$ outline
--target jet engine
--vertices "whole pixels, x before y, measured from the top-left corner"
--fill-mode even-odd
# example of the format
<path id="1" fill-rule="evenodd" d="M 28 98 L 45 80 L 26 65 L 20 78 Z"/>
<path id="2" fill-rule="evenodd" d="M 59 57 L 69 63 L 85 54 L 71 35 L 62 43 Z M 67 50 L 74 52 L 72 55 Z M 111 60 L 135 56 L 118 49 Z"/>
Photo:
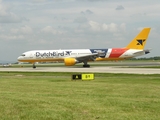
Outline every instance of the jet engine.
<path id="1" fill-rule="evenodd" d="M 65 58 L 64 61 L 65 65 L 68 66 L 72 66 L 76 64 L 77 62 L 78 61 L 74 58 Z"/>

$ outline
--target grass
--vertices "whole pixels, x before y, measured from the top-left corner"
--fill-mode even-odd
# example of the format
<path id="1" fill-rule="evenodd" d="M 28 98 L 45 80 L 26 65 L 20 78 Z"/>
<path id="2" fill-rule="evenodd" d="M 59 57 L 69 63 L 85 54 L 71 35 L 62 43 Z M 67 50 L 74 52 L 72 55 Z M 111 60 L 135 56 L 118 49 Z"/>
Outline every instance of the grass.
<path id="1" fill-rule="evenodd" d="M 71 73 L 47 73 L 39 72 L 35 73 L 27 72 L 0 72 L 0 118 L 3 120 L 11 120 L 9 119 L 18 120 L 36 120 L 34 119 L 43 120 L 98 120 L 152 120 L 160 120 L 160 115 L 159 113 L 160 109 L 160 75 L 146 75 L 124 74 L 105 74 L 95 73 L 95 80 L 91 81 L 71 81 Z"/>

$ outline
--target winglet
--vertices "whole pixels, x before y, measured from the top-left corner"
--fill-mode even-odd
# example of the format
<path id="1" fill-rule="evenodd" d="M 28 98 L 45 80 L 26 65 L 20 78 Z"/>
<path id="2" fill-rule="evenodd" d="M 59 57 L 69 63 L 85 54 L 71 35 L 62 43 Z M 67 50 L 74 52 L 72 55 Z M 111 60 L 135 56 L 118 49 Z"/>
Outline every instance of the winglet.
<path id="1" fill-rule="evenodd" d="M 145 28 L 130 42 L 126 47 L 126 48 L 131 49 L 144 49 L 144 47 L 146 43 L 148 36 L 149 33 L 151 28 Z"/>

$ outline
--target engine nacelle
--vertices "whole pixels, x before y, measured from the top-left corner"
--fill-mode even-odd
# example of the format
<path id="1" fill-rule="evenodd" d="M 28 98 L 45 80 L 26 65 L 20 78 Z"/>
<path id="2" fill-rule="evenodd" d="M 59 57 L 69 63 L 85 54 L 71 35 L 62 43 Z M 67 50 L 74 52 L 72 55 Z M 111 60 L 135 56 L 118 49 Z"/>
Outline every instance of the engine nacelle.
<path id="1" fill-rule="evenodd" d="M 75 58 L 65 58 L 64 61 L 65 65 L 68 66 L 72 66 L 76 64 L 77 62 Z"/>

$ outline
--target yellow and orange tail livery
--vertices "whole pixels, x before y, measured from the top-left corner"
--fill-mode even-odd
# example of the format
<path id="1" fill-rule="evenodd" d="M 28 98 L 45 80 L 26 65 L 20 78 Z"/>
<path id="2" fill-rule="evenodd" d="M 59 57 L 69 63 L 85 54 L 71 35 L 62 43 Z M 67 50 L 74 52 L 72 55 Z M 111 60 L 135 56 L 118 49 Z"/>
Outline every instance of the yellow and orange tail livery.
<path id="1" fill-rule="evenodd" d="M 151 28 L 145 28 L 131 41 L 128 45 L 127 47 L 126 45 L 126 48 L 131 49 L 144 49 L 144 47 L 146 43 L 148 36 L 149 33 Z"/>

